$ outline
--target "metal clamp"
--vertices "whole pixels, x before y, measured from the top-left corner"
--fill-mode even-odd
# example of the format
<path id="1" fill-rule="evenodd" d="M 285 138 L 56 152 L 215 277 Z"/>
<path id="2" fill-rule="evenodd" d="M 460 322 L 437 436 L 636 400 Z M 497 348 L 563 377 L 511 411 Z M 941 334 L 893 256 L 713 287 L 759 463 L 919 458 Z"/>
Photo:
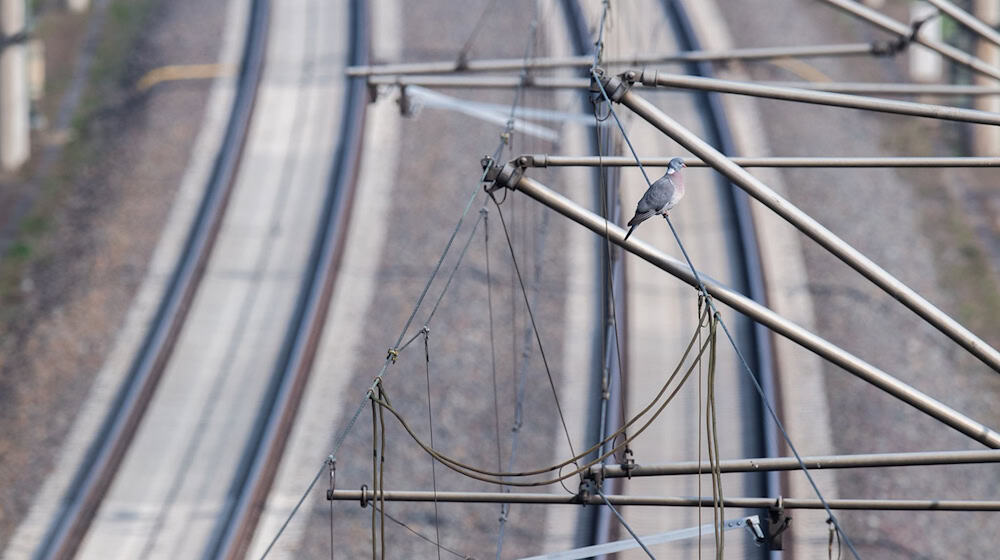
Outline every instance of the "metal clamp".
<path id="1" fill-rule="evenodd" d="M 603 86 L 604 91 L 612 102 L 620 102 L 622 98 L 630 89 L 635 79 L 635 72 L 627 72 L 621 76 L 613 76 L 609 77 L 605 76 L 603 69 L 596 68 L 591 78 L 591 91 L 602 97 L 600 90 L 596 85 L 595 80 L 599 80 Z"/>
<path id="2" fill-rule="evenodd" d="M 332 501 L 336 485 L 336 459 L 328 459 L 330 482 L 326 495 L 328 501 Z"/>
<path id="3" fill-rule="evenodd" d="M 483 165 L 484 169 L 488 169 L 486 174 L 484 188 L 487 192 L 491 193 L 501 188 L 506 188 L 514 190 L 524 173 L 525 168 L 520 163 L 521 158 L 517 158 L 509 162 L 498 168 L 493 162 L 492 158 L 485 157 L 480 161 Z M 489 169 L 486 165 L 490 165 Z"/>
<path id="4" fill-rule="evenodd" d="M 362 508 L 366 508 L 368 504 L 368 488 L 367 484 L 362 484 L 360 491 L 360 504 Z"/>
<path id="5" fill-rule="evenodd" d="M 634 452 L 627 444 L 624 451 L 624 459 L 621 466 L 622 469 L 628 479 L 631 479 L 631 472 L 638 467 L 635 461 L 633 456 Z"/>
<path id="6" fill-rule="evenodd" d="M 769 550 L 783 550 L 783 534 L 789 529 L 792 518 L 787 514 L 783 505 L 783 499 L 780 495 L 776 501 L 775 505 L 770 506 L 768 513 L 767 542 Z"/>

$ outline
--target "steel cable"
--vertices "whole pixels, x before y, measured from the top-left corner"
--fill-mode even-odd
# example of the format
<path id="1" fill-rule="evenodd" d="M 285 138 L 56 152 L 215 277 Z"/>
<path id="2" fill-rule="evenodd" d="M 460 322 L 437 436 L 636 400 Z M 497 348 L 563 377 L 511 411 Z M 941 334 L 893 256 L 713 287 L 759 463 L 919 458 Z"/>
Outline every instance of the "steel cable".
<path id="1" fill-rule="evenodd" d="M 701 360 L 705 351 L 712 346 L 715 339 L 715 333 L 713 329 L 708 339 L 700 348 L 678 384 L 651 416 L 633 435 L 611 449 L 567 474 L 552 479 L 524 482 L 504 480 L 508 478 L 521 478 L 559 470 L 568 465 L 573 464 L 623 433 L 625 429 L 642 419 L 645 414 L 655 406 L 680 372 L 693 345 L 689 344 L 681 360 L 651 403 L 615 433 L 579 455 L 547 468 L 518 472 L 495 472 L 469 465 L 441 453 L 421 440 L 399 412 L 393 406 L 382 385 L 379 397 L 373 397 L 373 401 L 391 413 L 415 442 L 426 452 L 452 470 L 473 479 L 492 484 L 525 487 L 543 486 L 566 480 L 583 472 L 607 458 L 627 445 L 640 435 L 654 422 L 683 386 Z M 697 333 L 691 340 L 696 340 Z M 710 368 L 714 366 L 710 360 Z"/>

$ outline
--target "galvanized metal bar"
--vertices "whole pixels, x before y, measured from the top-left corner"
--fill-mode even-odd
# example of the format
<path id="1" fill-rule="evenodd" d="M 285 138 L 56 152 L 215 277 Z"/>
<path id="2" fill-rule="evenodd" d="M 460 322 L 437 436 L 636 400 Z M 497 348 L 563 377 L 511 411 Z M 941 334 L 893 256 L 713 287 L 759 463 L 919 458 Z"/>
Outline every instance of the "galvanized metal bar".
<path id="1" fill-rule="evenodd" d="M 929 3 L 950 16 L 982 37 L 1000 47 L 1000 34 L 993 28 L 978 18 L 947 0 L 925 0 Z"/>
<path id="2" fill-rule="evenodd" d="M 609 91 L 615 91 L 616 95 L 613 99 L 623 104 L 727 177 L 736 185 L 774 211 L 780 216 L 902 303 L 996 371 L 1000 373 L 1000 352 L 925 299 L 793 204 L 779 195 L 747 171 L 734 163 L 706 142 L 661 111 L 651 103 L 619 83 L 604 86 Z M 814 95 L 840 95 L 832 94 L 809 92 Z"/>
<path id="3" fill-rule="evenodd" d="M 912 32 L 911 26 L 905 24 L 853 0 L 823 0 L 828 3 L 845 11 L 899 37 L 908 37 Z M 957 63 L 964 65 L 993 78 L 1000 79 L 1000 69 L 964 51 L 936 40 L 927 38 L 918 33 L 913 37 L 915 41 L 935 51 Z"/>
<path id="4" fill-rule="evenodd" d="M 719 301 L 744 314 L 790 340 L 804 347 L 949 426 L 991 448 L 1000 448 L 1000 434 L 984 424 L 974 420 L 921 392 L 749 298 L 725 286 L 703 273 L 699 272 L 707 291 Z M 521 175 L 513 186 L 502 182 L 505 177 L 512 181 L 516 177 L 505 171 L 512 166 L 507 164 L 497 180 L 500 185 L 514 188 L 585 227 L 694 287 L 697 283 L 691 270 L 686 264 L 658 250 L 633 236 L 628 241 L 624 240 L 625 231 L 615 224 L 606 222 L 603 218 L 548 188 L 536 180 Z"/>
<path id="5" fill-rule="evenodd" d="M 851 83 L 825 82 L 736 82 L 752 85 L 836 93 L 879 95 L 908 95 L 975 96 L 1000 95 L 1000 87 L 993 86 L 931 84 Z M 368 83 L 375 86 L 388 85 L 409 85 L 427 87 L 472 89 L 514 89 L 522 86 L 522 78 L 515 76 L 480 76 L 458 75 L 412 74 L 380 75 L 368 76 Z M 538 89 L 586 89 L 591 84 L 587 78 L 529 76 L 523 86 Z"/>
<path id="6" fill-rule="evenodd" d="M 979 450 L 975 451 L 954 451 L 837 455 L 801 457 L 808 469 L 836 469 L 968 464 L 1000 463 L 1000 450 Z M 590 472 L 594 476 L 609 478 L 688 475 L 710 472 L 712 466 L 707 462 L 687 461 L 660 465 L 633 465 L 626 467 L 615 464 L 591 466 Z M 722 473 L 741 473 L 797 470 L 801 468 L 796 458 L 792 457 L 723 460 L 718 463 Z"/>
<path id="7" fill-rule="evenodd" d="M 651 70 L 625 72 L 625 80 L 634 80 L 645 85 L 714 91 L 806 103 L 858 109 L 947 120 L 996 125 L 1000 125 L 1000 113 L 996 113 L 938 105 L 886 99 L 872 97 L 776 86 L 667 73 Z"/>
<path id="8" fill-rule="evenodd" d="M 930 84 L 855 82 L 753 82 L 763 85 L 786 87 L 841 93 L 868 95 L 890 95 L 913 96 L 923 95 L 934 96 L 983 96 L 1000 95 L 1000 87 L 994 86 L 942 84 Z"/>
<path id="9" fill-rule="evenodd" d="M 853 43 L 787 47 L 746 48 L 708 51 L 691 51 L 623 58 L 610 58 L 603 62 L 608 65 L 633 65 L 664 63 L 676 63 L 710 61 L 759 60 L 786 58 L 830 57 L 869 55 L 873 54 L 873 46 L 868 43 Z M 346 73 L 350 76 L 365 76 L 450 73 L 459 72 L 487 72 L 520 70 L 524 68 L 535 70 L 592 66 L 593 60 L 592 55 L 563 57 L 539 57 L 526 61 L 518 58 L 469 60 L 460 66 L 455 60 L 444 61 L 358 66 L 347 67 Z"/>
<path id="10" fill-rule="evenodd" d="M 330 498 L 340 501 L 355 501 L 366 504 L 372 503 L 376 497 L 385 501 L 426 502 L 473 503 L 508 503 L 564 505 L 600 505 L 605 503 L 600 495 L 583 496 L 567 494 L 480 492 L 386 491 L 377 493 L 367 488 L 362 490 L 334 490 Z M 935 511 L 1000 511 L 1000 500 L 932 500 L 846 499 L 827 499 L 830 509 L 872 510 Z M 606 495 L 612 506 L 712 507 L 713 497 L 690 497 Z M 775 500 L 767 498 L 737 497 L 726 497 L 723 501 L 725 508 L 761 509 L 776 505 Z M 789 509 L 825 509 L 819 499 L 782 498 L 782 507 Z"/>
<path id="11" fill-rule="evenodd" d="M 733 157 L 729 160 L 742 167 L 849 168 L 915 167 L 920 168 L 955 167 L 1000 167 L 1000 157 Z M 635 159 L 629 156 L 572 156 L 541 154 L 525 154 L 516 159 L 519 166 L 526 167 L 596 167 L 600 166 L 613 167 L 637 167 Z M 640 157 L 643 167 L 667 167 L 671 157 Z M 684 157 L 685 164 L 689 167 L 711 167 L 706 163 L 698 158 Z"/>

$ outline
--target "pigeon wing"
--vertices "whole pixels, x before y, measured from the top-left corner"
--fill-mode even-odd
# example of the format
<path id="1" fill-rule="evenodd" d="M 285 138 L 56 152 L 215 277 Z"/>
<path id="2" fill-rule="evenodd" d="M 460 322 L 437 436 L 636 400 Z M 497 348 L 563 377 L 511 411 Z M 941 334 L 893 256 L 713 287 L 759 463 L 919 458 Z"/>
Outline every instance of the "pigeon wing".
<path id="1" fill-rule="evenodd" d="M 653 183 L 640 200 L 637 205 L 636 214 L 654 214 L 663 210 L 671 200 L 675 190 L 675 186 L 668 174 Z"/>

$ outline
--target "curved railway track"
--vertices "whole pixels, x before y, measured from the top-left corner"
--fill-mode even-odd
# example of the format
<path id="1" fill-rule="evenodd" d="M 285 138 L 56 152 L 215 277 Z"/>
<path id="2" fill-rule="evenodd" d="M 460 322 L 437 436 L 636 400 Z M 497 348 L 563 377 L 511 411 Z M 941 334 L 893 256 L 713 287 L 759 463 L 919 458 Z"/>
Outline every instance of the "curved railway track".
<path id="1" fill-rule="evenodd" d="M 240 161 L 263 67 L 268 17 L 268 0 L 252 0 L 237 88 L 219 154 L 213 164 L 208 184 L 183 250 L 181 259 L 173 273 L 149 330 L 107 417 L 70 486 L 71 495 L 67 495 L 35 558 L 46 559 L 71 558 L 82 540 L 135 434 L 146 408 L 154 393 L 184 322 L 219 230 Z"/>
<path id="2" fill-rule="evenodd" d="M 276 55 L 265 55 L 272 10 L 281 9 L 269 0 L 254 0 L 250 7 L 237 89 L 218 157 L 183 252 L 149 332 L 110 413 L 72 485 L 73 494 L 68 497 L 35 558 L 70 558 L 76 555 L 133 442 L 182 331 L 217 238 L 242 159 L 250 132 L 250 125 L 266 60 Z M 234 470 L 202 555 L 206 558 L 239 558 L 244 556 L 276 469 L 310 369 L 336 275 L 358 168 L 366 90 L 362 79 L 349 80 L 344 90 L 338 134 L 320 205 L 305 209 L 319 214 L 314 231 L 284 335 L 246 437 Z M 367 3 L 363 0 L 350 0 L 350 34 L 344 64 L 367 63 L 368 49 Z M 151 552 L 159 530 L 188 505 L 180 503 L 184 473 L 175 475 L 166 504 L 157 512 L 143 554 Z M 191 468 L 194 451 L 204 445 L 197 436 L 185 451 L 183 471 Z M 300 21 L 320 34 L 320 14 L 314 13 Z M 316 169 L 307 156 L 295 154 L 301 170 Z M 295 101 L 294 116 L 316 105 L 303 105 L 309 97 Z M 319 84 L 315 65 L 305 65 L 301 71 Z M 257 262 L 262 267 L 273 251 L 266 247 Z M 209 385 L 213 394 L 222 389 L 223 378 Z M 307 55 L 333 43 L 305 47 Z M 230 370 L 235 367 L 231 357 L 220 367 Z M 247 337 L 246 329 L 237 329 L 232 336 Z M 275 85 L 271 85 L 271 108 L 275 99 Z M 281 182 L 295 180 L 284 171 Z M 214 409 L 213 397 L 204 405 Z M 203 413 L 198 425 L 209 421 Z M 251 319 L 241 312 L 241 323 Z M 252 294 L 244 306 L 257 300 Z M 253 273 L 260 280 L 263 269 Z"/>
<path id="3" fill-rule="evenodd" d="M 241 462 L 242 467 L 235 477 L 230 490 L 231 501 L 218 524 L 206 558 L 238 559 L 245 556 L 272 483 L 310 371 L 322 331 L 346 234 L 346 214 L 349 210 L 359 169 L 363 133 L 367 88 L 364 78 L 346 78 L 349 82 L 341 123 L 338 146 L 335 152 L 326 196 L 322 210 L 319 229 L 313 245 L 309 265 L 270 385 L 260 408 L 251 439 L 247 443 Z M 350 0 L 350 33 L 348 65 L 360 65 L 368 63 L 369 41 L 368 7 L 366 0 Z"/>

